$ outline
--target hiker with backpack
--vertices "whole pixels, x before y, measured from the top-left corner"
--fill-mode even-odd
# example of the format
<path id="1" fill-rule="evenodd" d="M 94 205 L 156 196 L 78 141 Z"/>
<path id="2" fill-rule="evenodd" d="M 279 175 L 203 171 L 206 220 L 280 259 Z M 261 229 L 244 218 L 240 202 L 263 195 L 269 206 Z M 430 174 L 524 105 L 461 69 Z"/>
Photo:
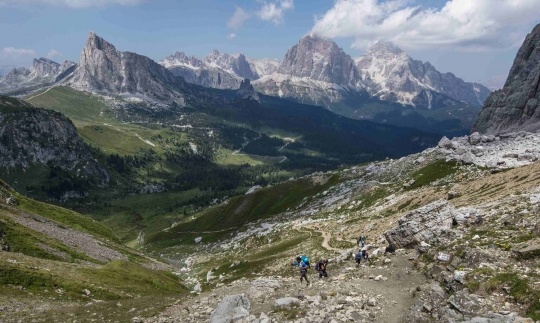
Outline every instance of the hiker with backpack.
<path id="1" fill-rule="evenodd" d="M 365 243 L 365 236 L 361 235 L 363 236 L 359 236 L 359 238 L 357 240 L 357 246 L 360 246 L 361 244 L 361 247 L 364 247 Z"/>
<path id="2" fill-rule="evenodd" d="M 300 273 L 300 282 L 302 286 L 303 280 L 304 278 L 308 287 L 310 284 L 310 283 L 307 277 L 307 272 L 309 268 L 309 265 L 303 261 L 300 261 L 298 267 L 299 265 Z"/>
<path id="3" fill-rule="evenodd" d="M 360 264 L 362 257 L 362 253 L 360 249 L 355 255 L 355 259 L 357 266 L 356 264 L 356 268 L 358 268 Z"/>
<path id="4" fill-rule="evenodd" d="M 315 268 L 319 273 L 319 279 L 321 279 L 323 277 L 328 277 L 328 275 L 326 271 L 326 268 L 328 261 L 327 259 L 323 259 L 316 263 Z"/>
<path id="5" fill-rule="evenodd" d="M 293 266 L 297 266 L 300 265 L 301 262 L 303 262 L 309 267 L 307 268 L 311 268 L 309 260 L 309 257 L 302 255 L 297 257 L 295 263 L 294 261 Z"/>
<path id="6" fill-rule="evenodd" d="M 369 255 L 368 250 L 370 246 L 371 245 L 368 245 L 364 247 L 361 250 L 361 254 L 362 258 L 366 261 L 369 261 Z"/>

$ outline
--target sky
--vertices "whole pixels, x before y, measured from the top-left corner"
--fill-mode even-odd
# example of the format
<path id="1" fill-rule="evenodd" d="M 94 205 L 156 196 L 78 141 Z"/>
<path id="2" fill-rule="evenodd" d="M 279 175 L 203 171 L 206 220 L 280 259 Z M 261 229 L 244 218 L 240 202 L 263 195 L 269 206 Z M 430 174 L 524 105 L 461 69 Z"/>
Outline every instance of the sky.
<path id="1" fill-rule="evenodd" d="M 0 65 L 30 66 L 34 57 L 47 57 L 56 61 L 70 60 L 77 61 L 89 31 L 93 31 L 123 51 L 130 51 L 145 55 L 157 61 L 177 51 L 203 58 L 215 48 L 222 52 L 242 53 L 251 58 L 276 58 L 281 60 L 288 49 L 307 33 L 314 33 L 334 39 L 352 58 L 359 56 L 378 40 L 392 41 L 415 59 L 431 62 L 440 72 L 451 72 L 467 81 L 479 81 L 488 85 L 504 82 L 516 53 L 524 38 L 540 20 L 540 0 L 292 0 L 0 0 Z"/>

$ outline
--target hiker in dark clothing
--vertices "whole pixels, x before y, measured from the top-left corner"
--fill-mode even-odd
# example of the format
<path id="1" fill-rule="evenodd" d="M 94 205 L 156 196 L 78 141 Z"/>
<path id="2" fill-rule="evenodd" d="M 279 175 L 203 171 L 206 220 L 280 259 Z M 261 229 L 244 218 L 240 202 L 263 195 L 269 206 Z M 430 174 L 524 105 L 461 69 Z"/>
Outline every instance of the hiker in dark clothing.
<path id="1" fill-rule="evenodd" d="M 360 264 L 362 258 L 362 254 L 360 250 L 359 249 L 358 253 L 356 253 L 355 257 L 356 265 L 357 263 L 356 267 L 358 268 Z"/>
<path id="2" fill-rule="evenodd" d="M 302 260 L 299 264 L 300 274 L 300 281 L 302 286 L 303 279 L 305 279 L 308 286 L 310 285 L 310 283 L 307 277 L 307 272 L 309 268 L 309 266 L 303 261 Z"/>
<path id="3" fill-rule="evenodd" d="M 361 244 L 361 247 L 364 247 L 365 243 L 365 238 L 362 234 L 362 236 L 359 236 L 358 240 L 357 238 L 357 246 L 360 246 Z"/>
<path id="4" fill-rule="evenodd" d="M 326 271 L 326 268 L 328 261 L 327 259 L 322 259 L 324 260 L 320 260 L 315 266 L 315 268 L 319 273 L 319 279 L 323 277 L 328 277 L 328 275 Z"/>

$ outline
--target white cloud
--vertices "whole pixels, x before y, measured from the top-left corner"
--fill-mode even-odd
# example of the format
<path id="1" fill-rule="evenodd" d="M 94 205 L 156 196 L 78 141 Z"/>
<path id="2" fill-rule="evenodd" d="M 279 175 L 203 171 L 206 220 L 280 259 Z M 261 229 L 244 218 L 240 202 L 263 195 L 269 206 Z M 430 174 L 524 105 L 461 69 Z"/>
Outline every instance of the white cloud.
<path id="1" fill-rule="evenodd" d="M 37 56 L 37 54 L 34 50 L 24 49 L 17 49 L 13 47 L 7 47 L 0 50 L 0 58 L 5 59 L 16 59 L 28 57 L 33 57 Z"/>
<path id="2" fill-rule="evenodd" d="M 62 53 L 54 49 L 50 50 L 46 57 L 50 59 L 56 58 L 58 57 L 62 57 L 63 55 Z"/>
<path id="3" fill-rule="evenodd" d="M 247 11 L 240 7 L 236 7 L 234 14 L 229 20 L 226 27 L 237 30 L 240 29 L 247 20 L 256 17 L 264 21 L 270 21 L 276 25 L 283 24 L 285 12 L 294 9 L 294 0 L 273 0 L 269 1 L 265 0 L 256 0 L 260 5 L 259 9 L 251 12 Z"/>
<path id="4" fill-rule="evenodd" d="M 62 6 L 74 8 L 78 8 L 99 7 L 109 5 L 133 5 L 148 0 L 0 0 L 0 5 L 16 5 L 39 4 L 57 6 Z"/>
<path id="5" fill-rule="evenodd" d="M 451 47 L 463 50 L 483 50 L 505 48 L 521 45 L 525 31 L 529 33 L 532 24 L 540 19 L 540 0 L 449 0 L 441 10 L 410 5 L 411 1 L 405 0 L 382 1 L 376 0 L 336 0 L 334 6 L 321 17 L 317 17 L 312 32 L 328 37 L 354 37 L 353 47 L 363 50 L 379 40 L 391 41 L 406 49 L 440 48 Z"/>
<path id="6" fill-rule="evenodd" d="M 234 33 L 232 33 L 227 36 L 229 37 L 227 38 L 232 39 L 236 37 L 236 34 Z"/>
<path id="7" fill-rule="evenodd" d="M 250 18 L 252 14 L 250 14 L 243 9 L 237 6 L 233 15 L 230 19 L 227 24 L 227 27 L 234 29 L 239 29 L 243 26 L 244 22 Z"/>
<path id="8" fill-rule="evenodd" d="M 257 12 L 257 16 L 261 19 L 265 21 L 270 21 L 277 25 L 283 23 L 284 19 L 284 15 L 286 11 L 294 9 L 294 4 L 293 0 L 282 0 L 274 2 L 261 1 L 262 5 L 261 9 Z"/>

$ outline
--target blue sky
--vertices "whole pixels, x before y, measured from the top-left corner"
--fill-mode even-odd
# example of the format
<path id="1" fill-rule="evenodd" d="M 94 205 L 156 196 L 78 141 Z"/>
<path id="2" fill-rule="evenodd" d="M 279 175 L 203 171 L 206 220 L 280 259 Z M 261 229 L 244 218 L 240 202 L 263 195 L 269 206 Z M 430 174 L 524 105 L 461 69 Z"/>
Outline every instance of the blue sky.
<path id="1" fill-rule="evenodd" d="M 181 0 L 0 0 L 0 65 L 30 66 L 32 56 L 47 57 L 60 62 L 65 59 L 77 61 L 87 35 L 91 30 L 115 45 L 119 50 L 137 52 L 158 61 L 177 50 L 203 57 L 215 48 L 223 52 L 243 52 L 247 57 L 260 58 L 266 57 L 282 59 L 287 50 L 305 34 L 313 31 L 332 38 L 352 56 L 359 56 L 371 44 L 379 39 L 394 41 L 414 58 L 430 62 L 443 72 L 450 71 L 470 82 L 503 76 L 508 72 L 518 47 L 525 36 L 540 19 L 540 11 L 529 8 L 540 7 L 540 0 L 498 0 L 490 3 L 486 0 L 475 0 L 479 5 L 471 7 L 463 0 L 388 0 Z M 493 10 L 493 3 L 501 4 L 499 10 Z M 435 27 L 428 24 L 435 19 Z"/>

